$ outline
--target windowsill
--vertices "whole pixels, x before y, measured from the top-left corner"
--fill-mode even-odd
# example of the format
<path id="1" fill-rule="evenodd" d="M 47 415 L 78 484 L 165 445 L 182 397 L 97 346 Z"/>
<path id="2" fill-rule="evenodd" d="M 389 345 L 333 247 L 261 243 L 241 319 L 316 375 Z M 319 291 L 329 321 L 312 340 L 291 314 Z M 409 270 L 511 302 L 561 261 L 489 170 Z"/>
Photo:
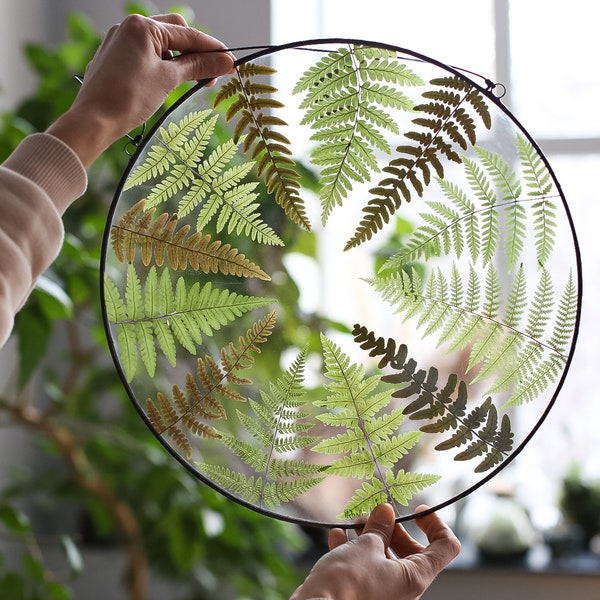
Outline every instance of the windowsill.
<path id="1" fill-rule="evenodd" d="M 466 542 L 463 546 L 461 553 L 450 565 L 448 569 L 461 571 L 486 570 L 524 572 L 531 573 L 593 575 L 600 577 L 600 556 L 590 553 L 553 558 L 548 547 L 541 545 L 533 548 L 522 558 L 500 558 L 496 560 L 482 558 L 474 547 Z"/>

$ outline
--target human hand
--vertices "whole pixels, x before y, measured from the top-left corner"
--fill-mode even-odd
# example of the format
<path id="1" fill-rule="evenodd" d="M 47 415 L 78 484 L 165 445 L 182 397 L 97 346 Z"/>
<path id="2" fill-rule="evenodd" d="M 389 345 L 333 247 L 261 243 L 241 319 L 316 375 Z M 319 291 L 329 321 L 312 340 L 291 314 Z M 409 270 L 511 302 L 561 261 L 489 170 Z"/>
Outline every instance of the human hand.
<path id="1" fill-rule="evenodd" d="M 424 546 L 410 536 L 402 526 L 396 523 L 393 509 L 388 503 L 375 508 L 356 539 L 348 541 L 347 533 L 341 529 L 331 529 L 329 536 L 329 552 L 317 562 L 302 585 L 291 595 L 291 600 L 325 599 L 342 600 L 418 600 L 434 579 L 460 552 L 460 543 L 449 527 L 434 513 L 416 519 L 417 526 L 426 534 L 429 544 Z M 425 510 L 424 506 L 416 510 Z"/>
<path id="2" fill-rule="evenodd" d="M 138 15 L 130 15 L 121 23 L 111 28 L 86 69 L 83 84 L 71 108 L 50 127 L 47 131 L 64 141 L 73 148 L 87 167 L 112 143 L 140 125 L 158 110 L 170 92 L 183 82 L 215 78 L 233 71 L 235 59 L 231 53 L 222 51 L 226 48 L 220 41 L 189 26 L 180 14 L 167 14 L 149 18 Z"/>

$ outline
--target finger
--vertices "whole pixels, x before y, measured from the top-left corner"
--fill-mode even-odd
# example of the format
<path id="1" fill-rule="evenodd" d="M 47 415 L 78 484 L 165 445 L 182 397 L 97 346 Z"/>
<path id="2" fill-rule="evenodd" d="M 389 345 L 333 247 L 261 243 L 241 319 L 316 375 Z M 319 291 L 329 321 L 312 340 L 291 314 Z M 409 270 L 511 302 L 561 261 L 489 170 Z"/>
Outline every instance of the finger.
<path id="1" fill-rule="evenodd" d="M 389 546 L 392 538 L 395 522 L 395 516 L 393 508 L 390 504 L 383 504 L 378 506 L 374 509 L 366 522 L 359 540 L 363 539 L 367 536 L 376 536 L 381 539 L 385 549 Z"/>
<path id="2" fill-rule="evenodd" d="M 422 551 L 424 549 L 424 545 L 420 543 L 411 536 L 401 524 L 397 523 L 394 528 L 390 544 L 390 547 L 397 556 L 403 558 Z"/>
<path id="3" fill-rule="evenodd" d="M 166 23 L 187 27 L 188 24 L 186 20 L 181 14 L 175 13 L 170 13 L 168 14 L 161 14 L 152 16 L 151 18 L 156 21 Z"/>
<path id="4" fill-rule="evenodd" d="M 343 530 L 339 528 L 335 528 L 330 530 L 328 537 L 328 542 L 329 550 L 333 550 L 335 548 L 344 544 L 348 541 L 347 533 Z"/>
<path id="5" fill-rule="evenodd" d="M 435 512 L 421 517 L 417 517 L 416 522 L 419 527 L 426 535 L 429 543 L 421 552 L 408 558 L 420 563 L 422 569 L 427 569 L 433 577 L 444 568 L 459 554 L 461 547 L 460 542 L 453 532 L 439 517 Z"/>

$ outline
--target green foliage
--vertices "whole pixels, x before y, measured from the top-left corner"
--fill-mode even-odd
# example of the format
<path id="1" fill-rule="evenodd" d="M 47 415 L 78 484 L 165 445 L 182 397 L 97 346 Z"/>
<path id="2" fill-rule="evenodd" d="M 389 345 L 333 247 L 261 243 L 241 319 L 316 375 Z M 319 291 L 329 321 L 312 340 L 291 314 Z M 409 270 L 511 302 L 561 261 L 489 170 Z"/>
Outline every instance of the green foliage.
<path id="1" fill-rule="evenodd" d="M 305 93 L 305 97 L 299 106 L 306 111 L 300 125 L 308 125 L 316 131 L 310 139 L 318 143 L 311 156 L 313 164 L 321 167 L 321 187 L 322 221 L 324 225 L 335 206 L 341 206 L 355 183 L 367 181 L 371 172 L 378 172 L 376 152 L 391 153 L 390 145 L 380 130 L 386 130 L 393 134 L 399 134 L 398 125 L 387 108 L 410 111 L 414 108 L 414 102 L 397 88 L 403 85 L 409 86 L 422 85 L 422 80 L 397 59 L 394 52 L 383 49 L 353 45 L 346 49 L 342 48 L 328 54 L 309 69 L 294 87 L 294 94 Z"/>
<path id="2" fill-rule="evenodd" d="M 209 110 L 191 112 L 176 123 L 171 123 L 159 130 L 160 143 L 151 145 L 146 160 L 133 169 L 124 186 L 124 191 L 159 178 L 148 194 L 145 204 L 146 210 L 174 198 L 179 197 L 177 217 L 183 217 L 197 210 L 197 230 L 202 231 L 218 213 L 216 228 L 217 234 L 224 230 L 230 233 L 243 234 L 260 243 L 283 244 L 279 238 L 268 225 L 261 221 L 258 209 L 256 189 L 258 182 L 243 182 L 254 164 L 250 162 L 242 165 L 229 165 L 237 151 L 237 144 L 231 139 L 212 148 L 205 154 L 214 131 L 218 116 Z"/>
<path id="3" fill-rule="evenodd" d="M 105 275 L 104 296 L 108 319 L 117 327 L 121 360 L 128 380 L 135 376 L 140 358 L 149 376 L 153 377 L 156 370 L 157 346 L 172 365 L 176 364 L 176 342 L 190 354 L 195 355 L 197 346 L 201 345 L 204 336 L 211 336 L 214 332 L 243 314 L 271 304 L 273 299 L 247 296 L 215 288 L 210 281 L 203 284 L 195 282 L 188 288 L 183 277 L 178 278 L 174 286 L 168 269 L 159 270 L 152 266 L 143 285 L 133 265 L 129 264 L 127 270 L 127 279 L 124 298 L 122 298 L 116 285 Z"/>
<path id="4" fill-rule="evenodd" d="M 337 518 L 350 519 L 387 500 L 399 510 L 440 478 L 408 470 L 423 433 L 437 436 L 436 450 L 453 452 L 457 461 L 477 460 L 473 471 L 484 474 L 503 462 L 514 448 L 514 435 L 506 411 L 543 395 L 565 367 L 576 324 L 578 297 L 572 275 L 561 289 L 553 273 L 560 196 L 545 162 L 525 137 L 516 132 L 512 145 L 516 158 L 488 150 L 480 130 L 491 129 L 494 99 L 488 92 L 457 75 L 422 80 L 399 52 L 353 44 L 322 53 L 292 85 L 291 92 L 299 97 L 299 125 L 310 127 L 323 227 L 329 226 L 335 208 L 351 208 L 345 200 L 363 188 L 369 190 L 361 221 L 343 250 L 351 250 L 376 236 L 380 243 L 384 227 L 393 219 L 396 231 L 379 246 L 389 256 L 376 259 L 376 277 L 365 278 L 376 294 L 406 320 L 413 320 L 422 337 L 437 337 L 437 344 L 467 363 L 441 383 L 438 368 L 419 369 L 404 346 L 356 326 L 355 341 L 373 355 L 384 356 L 379 367 L 393 371 L 368 375 L 325 335 L 326 329 L 350 334 L 350 327 L 310 316 L 294 337 L 285 323 L 297 322 L 297 287 L 278 286 L 279 270 L 287 253 L 300 252 L 315 259 L 319 253 L 305 212 L 300 164 L 293 157 L 276 89 L 267 79 L 277 74 L 271 66 L 245 62 L 218 88 L 206 93 L 213 109 L 184 111 L 183 103 L 143 151 L 123 190 L 128 210 L 112 225 L 111 240 L 117 270 L 127 262 L 127 276 L 106 284 L 105 294 L 125 370 L 132 381 L 141 358 L 149 374 L 166 378 L 173 391 L 148 399 L 145 412 L 153 429 L 177 449 L 205 477 L 239 500 L 278 513 L 330 476 L 348 479 L 356 490 Z M 272 302 L 283 329 L 269 339 L 269 360 L 253 362 L 245 397 L 231 385 L 231 370 L 207 354 L 182 385 L 171 381 L 176 345 L 194 356 L 201 346 L 215 350 L 236 326 L 247 323 L 240 313 L 262 308 Z M 326 383 L 302 390 L 300 375 L 310 354 L 323 360 Z M 413 227 L 398 210 L 417 196 L 424 197 L 421 226 Z M 215 303 L 206 308 L 191 290 L 205 290 L 196 278 L 211 275 Z M 275 237 L 263 238 L 231 215 L 247 208 L 248 222 L 264 224 Z M 278 370 L 285 352 L 306 348 L 282 379 Z M 176 304 L 180 293 L 186 302 L 172 309 L 155 301 L 170 294 Z M 175 288 L 169 281 L 161 293 L 164 272 L 181 272 Z M 231 291 L 237 284 L 260 294 L 237 297 Z M 472 387 L 488 386 L 480 400 L 474 401 Z M 177 207 L 172 214 L 158 210 L 167 202 Z M 263 192 L 271 194 L 276 208 L 261 200 Z M 248 400 L 230 411 L 228 401 Z M 393 150 L 391 141 L 402 135 L 405 140 Z M 156 348 L 169 360 L 157 363 Z M 148 303 L 155 315 L 141 309 Z M 398 409 L 397 399 L 408 400 Z"/>
<path id="5" fill-rule="evenodd" d="M 236 494 L 244 500 L 262 507 L 273 508 L 281 503 L 291 501 L 322 481 L 325 476 L 319 475 L 323 467 L 300 458 L 290 458 L 289 453 L 307 448 L 319 439 L 306 433 L 313 426 L 306 419 L 310 414 L 302 410 L 304 392 L 302 385 L 307 351 L 302 351 L 284 375 L 270 384 L 270 394 L 261 389 L 261 401 L 251 400 L 252 417 L 238 410 L 237 416 L 243 427 L 236 435 L 224 433 L 220 436 L 222 442 L 254 472 L 251 476 L 236 472 L 226 467 L 204 463 L 197 464 L 215 483 Z M 242 435 L 243 430 L 250 435 L 252 441 L 246 441 Z"/>
<path id="6" fill-rule="evenodd" d="M 318 419 L 329 426 L 345 428 L 345 432 L 323 440 L 313 447 L 314 452 L 343 455 L 327 467 L 326 473 L 364 480 L 363 484 L 346 506 L 340 518 L 351 519 L 371 511 L 376 505 L 386 501 L 405 506 L 415 493 L 436 482 L 440 476 L 400 472 L 395 473 L 394 469 L 399 462 L 417 443 L 421 434 L 417 432 L 397 433 L 405 417 L 402 409 L 393 409 L 378 416 L 380 412 L 390 404 L 393 390 L 389 388 L 377 392 L 380 381 L 380 376 L 365 377 L 362 365 L 352 364 L 348 356 L 341 352 L 339 347 L 322 335 L 323 354 L 327 377 L 331 382 L 324 386 L 330 394 L 324 399 L 315 401 L 314 405 L 326 408 L 328 412 L 316 415 Z"/>
<path id="7" fill-rule="evenodd" d="M 394 374 L 381 376 L 382 381 L 394 384 L 404 384 L 392 393 L 393 398 L 412 399 L 403 409 L 403 413 L 410 416 L 411 420 L 425 420 L 429 421 L 419 429 L 426 433 L 440 433 L 450 430 L 454 431 L 453 435 L 436 446 L 435 450 L 449 450 L 468 444 L 467 448 L 456 455 L 455 460 L 459 461 L 470 460 L 484 454 L 483 460 L 475 467 L 475 473 L 485 472 L 504 460 L 513 447 L 513 435 L 508 415 L 504 414 L 498 429 L 498 412 L 490 397 L 467 413 L 468 394 L 466 382 L 460 381 L 455 373 L 451 375 L 441 389 L 438 384 L 438 370 L 431 366 L 429 370 L 417 369 L 417 362 L 408 356 L 408 348 L 403 344 L 397 348 L 394 339 L 377 338 L 364 327 L 356 325 L 353 332 L 356 341 L 365 350 L 369 350 L 371 356 L 380 357 L 379 368 L 389 366 L 394 370 Z"/>

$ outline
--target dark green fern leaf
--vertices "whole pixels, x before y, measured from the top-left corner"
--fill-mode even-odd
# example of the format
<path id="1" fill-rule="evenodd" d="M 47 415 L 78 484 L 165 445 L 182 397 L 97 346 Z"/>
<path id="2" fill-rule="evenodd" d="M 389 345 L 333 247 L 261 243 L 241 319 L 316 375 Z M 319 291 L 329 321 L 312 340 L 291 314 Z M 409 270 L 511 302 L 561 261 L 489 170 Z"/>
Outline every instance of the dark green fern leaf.
<path id="1" fill-rule="evenodd" d="M 127 380 L 131 381 L 137 370 L 140 358 L 149 376 L 154 377 L 158 348 L 174 367 L 176 363 L 177 343 L 193 356 L 205 336 L 212 336 L 214 332 L 247 312 L 261 308 L 273 303 L 272 299 L 241 295 L 227 290 L 219 290 L 209 282 L 202 284 L 195 282 L 188 288 L 181 276 L 173 286 L 168 268 L 159 273 L 156 267 L 151 268 L 143 285 L 133 265 L 129 263 L 124 299 L 109 277 L 105 274 L 105 302 L 108 320 L 117 328 L 121 361 Z"/>
<path id="2" fill-rule="evenodd" d="M 352 237 L 346 245 L 346 250 L 355 247 L 368 240 L 387 223 L 403 201 L 410 202 L 414 193 L 421 197 L 425 188 L 430 182 L 432 169 L 440 179 L 444 177 L 443 159 L 460 164 L 462 160 L 457 148 L 464 151 L 476 143 L 476 129 L 474 119 L 469 111 L 474 112 L 489 130 L 491 126 L 491 119 L 486 100 L 481 92 L 457 76 L 432 80 L 431 84 L 440 88 L 424 92 L 423 97 L 428 103 L 415 106 L 414 110 L 432 117 L 416 117 L 412 122 L 422 129 L 403 134 L 412 143 L 398 146 L 396 150 L 399 155 L 382 170 L 388 175 L 369 191 L 374 196 L 363 209 L 364 216 Z"/>
<path id="3" fill-rule="evenodd" d="M 316 452 L 339 455 L 324 471 L 328 474 L 356 478 L 363 481 L 363 486 L 345 507 L 342 517 L 357 516 L 356 510 L 359 505 L 363 510 L 367 505 L 369 513 L 377 504 L 368 505 L 365 495 L 374 486 L 381 491 L 387 501 L 405 505 L 414 492 L 437 481 L 438 477 L 405 472 L 401 486 L 388 486 L 390 479 L 403 458 L 417 443 L 421 435 L 419 431 L 401 432 L 400 427 L 405 418 L 401 410 L 395 409 L 383 414 L 378 414 L 389 405 L 392 395 L 392 389 L 378 390 L 381 380 L 379 376 L 365 377 L 362 365 L 352 364 L 348 356 L 341 352 L 340 348 L 321 334 L 326 377 L 330 380 L 325 386 L 328 393 L 327 397 L 312 402 L 317 406 L 325 408 L 327 412 L 315 415 L 326 425 L 344 429 L 342 433 L 323 439 L 311 449 Z"/>
<path id="4" fill-rule="evenodd" d="M 390 153 L 390 146 L 381 130 L 386 130 L 393 134 L 400 133 L 393 115 L 388 109 L 412 111 L 414 104 L 411 99 L 399 90 L 400 86 L 422 85 L 423 81 L 397 59 L 393 51 L 352 45 L 347 48 L 339 48 L 323 57 L 305 73 L 292 92 L 306 94 L 299 107 L 307 111 L 300 124 L 308 125 L 316 131 L 310 138 L 319 144 L 312 153 L 312 162 L 322 168 L 320 197 L 322 206 L 322 223 L 326 222 L 335 206 L 341 206 L 355 182 L 368 182 L 371 173 L 378 172 L 376 152 Z"/>
<path id="5" fill-rule="evenodd" d="M 484 454 L 484 460 L 474 468 L 476 472 L 483 472 L 504 460 L 513 447 L 513 436 L 508 416 L 504 415 L 499 430 L 497 410 L 490 397 L 467 413 L 467 385 L 454 374 L 450 375 L 446 383 L 440 388 L 438 382 L 438 371 L 433 366 L 428 370 L 418 369 L 416 361 L 408 356 L 408 348 L 403 344 L 397 348 L 394 339 L 376 338 L 374 333 L 357 324 L 353 330 L 354 339 L 364 351 L 368 349 L 370 356 L 380 357 L 379 368 L 392 367 L 393 374 L 381 376 L 382 381 L 401 385 L 393 393 L 393 397 L 410 400 L 402 411 L 413 420 L 428 420 L 419 430 L 428 433 L 441 433 L 453 429 L 453 435 L 437 445 L 436 450 L 449 450 L 469 445 L 455 456 L 456 461 L 468 460 Z"/>
<path id="6" fill-rule="evenodd" d="M 274 86 L 254 81 L 255 77 L 272 75 L 276 71 L 269 67 L 246 63 L 237 68 L 238 77 L 234 77 L 215 95 L 214 108 L 226 102 L 230 102 L 226 112 L 227 121 L 237 118 L 233 139 L 236 143 L 243 140 L 243 148 L 257 163 L 257 174 L 263 177 L 269 193 L 273 193 L 276 201 L 294 223 L 310 231 L 310 223 L 306 214 L 304 203 L 299 194 L 300 185 L 299 181 L 300 175 L 292 158 L 289 139 L 274 128 L 287 125 L 285 121 L 273 115 L 273 111 L 284 106 L 270 96 L 278 91 Z"/>

